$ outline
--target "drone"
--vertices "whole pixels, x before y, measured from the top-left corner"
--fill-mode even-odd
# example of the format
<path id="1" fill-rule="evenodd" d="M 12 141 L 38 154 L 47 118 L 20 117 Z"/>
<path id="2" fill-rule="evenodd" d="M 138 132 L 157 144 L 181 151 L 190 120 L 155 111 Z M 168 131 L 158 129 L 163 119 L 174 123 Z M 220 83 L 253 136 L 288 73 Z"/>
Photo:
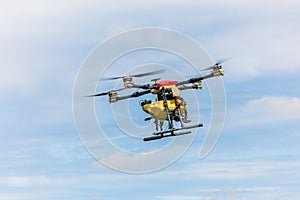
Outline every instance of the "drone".
<path id="1" fill-rule="evenodd" d="M 151 79 L 152 84 L 144 84 L 142 85 L 134 83 L 133 78 L 135 78 L 159 74 L 165 71 L 164 69 L 157 70 L 149 72 L 137 74 L 105 78 L 101 79 L 101 81 L 122 79 L 124 84 L 124 88 L 117 89 L 106 92 L 90 95 L 86 97 L 108 96 L 109 100 L 109 103 L 115 103 L 122 100 L 139 97 L 148 94 L 152 94 L 156 96 L 156 100 L 153 102 L 150 100 L 141 100 L 140 105 L 143 111 L 149 115 L 144 121 L 154 120 L 155 130 L 152 135 L 143 139 L 145 141 L 157 140 L 163 138 L 183 135 L 192 133 L 190 129 L 202 127 L 203 123 L 192 124 L 194 125 L 188 125 L 191 121 L 188 116 L 187 105 L 186 101 L 180 95 L 180 90 L 187 90 L 191 89 L 200 90 L 202 89 L 202 81 L 209 78 L 217 77 L 225 75 L 221 65 L 224 60 L 201 70 L 204 71 L 210 70 L 210 73 L 205 75 L 192 78 L 183 81 L 171 80 L 160 80 L 160 78 Z M 136 88 L 137 91 L 128 95 L 121 96 L 118 92 L 129 88 Z M 175 126 L 175 123 L 179 123 L 181 126 Z M 167 126 L 163 125 L 167 122 Z"/>

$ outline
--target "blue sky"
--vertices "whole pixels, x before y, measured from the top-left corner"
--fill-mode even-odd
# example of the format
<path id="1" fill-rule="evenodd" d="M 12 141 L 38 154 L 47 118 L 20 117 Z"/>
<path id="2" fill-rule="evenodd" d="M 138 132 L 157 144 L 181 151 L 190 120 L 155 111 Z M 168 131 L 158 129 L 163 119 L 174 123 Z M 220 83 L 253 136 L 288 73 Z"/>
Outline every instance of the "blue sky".
<path id="1" fill-rule="evenodd" d="M 299 199 L 300 173 L 300 148 L 298 144 L 300 137 L 300 103 L 299 82 L 300 63 L 298 53 L 298 48 L 300 41 L 299 2 L 294 0 L 280 1 L 244 1 L 230 0 L 225 2 L 215 1 L 138 1 L 62 1 L 31 1 L 1 1 L 0 6 L 0 56 L 1 69 L 0 88 L 0 101 L 1 105 L 0 120 L 0 197 L 7 200 L 64 199 L 81 200 L 148 199 L 167 200 L 172 199 L 201 200 L 267 200 Z M 117 172 L 101 165 L 87 152 L 80 140 L 73 121 L 72 104 L 73 84 L 81 64 L 95 46 L 114 34 L 134 28 L 141 27 L 163 27 L 180 31 L 200 43 L 214 59 L 232 56 L 233 59 L 224 64 L 225 72 L 224 81 L 227 99 L 227 114 L 224 129 L 216 146 L 206 159 L 198 160 L 199 149 L 204 137 L 205 129 L 197 135 L 192 145 L 183 156 L 169 167 L 153 173 L 136 175 Z M 208 123 L 209 107 L 208 91 L 204 88 L 199 98 L 204 122 Z M 125 135 L 113 141 L 125 148 L 133 147 Z M 150 146 L 142 145 L 135 141 L 137 151 L 143 151 Z M 99 107 L 103 104 L 107 99 L 99 99 Z M 157 146 L 162 145 L 167 141 L 158 141 Z"/>

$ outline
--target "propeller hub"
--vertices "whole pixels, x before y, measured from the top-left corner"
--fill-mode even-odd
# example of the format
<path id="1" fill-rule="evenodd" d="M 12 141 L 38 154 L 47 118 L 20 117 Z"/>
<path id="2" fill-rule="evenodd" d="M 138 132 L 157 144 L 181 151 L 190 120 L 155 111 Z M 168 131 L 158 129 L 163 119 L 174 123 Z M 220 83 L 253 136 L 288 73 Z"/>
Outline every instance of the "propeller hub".
<path id="1" fill-rule="evenodd" d="M 131 76 L 124 76 L 123 79 L 124 87 L 126 88 L 130 88 L 134 86 L 133 80 Z"/>
<path id="2" fill-rule="evenodd" d="M 110 91 L 108 95 L 109 95 L 109 102 L 111 103 L 115 103 L 118 99 L 118 98 L 120 95 L 115 91 Z"/>
<path id="3" fill-rule="evenodd" d="M 151 82 L 154 82 L 155 85 L 157 81 L 161 79 L 162 78 L 154 78 L 156 79 L 152 79 Z"/>

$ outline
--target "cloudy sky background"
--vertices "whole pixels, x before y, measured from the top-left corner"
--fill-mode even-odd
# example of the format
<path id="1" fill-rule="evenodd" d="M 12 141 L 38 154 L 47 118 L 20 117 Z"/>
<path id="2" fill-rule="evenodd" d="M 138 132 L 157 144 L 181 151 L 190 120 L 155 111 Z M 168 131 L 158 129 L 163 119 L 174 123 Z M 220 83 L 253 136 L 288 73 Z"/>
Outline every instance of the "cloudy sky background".
<path id="1" fill-rule="evenodd" d="M 213 1 L 126 1 L 122 2 L 114 1 L 107 2 L 101 1 L 0 1 L 0 75 L 0 101 L 1 105 L 0 120 L 0 197 L 7 200 L 64 199 L 80 200 L 87 199 L 95 200 L 112 199 L 156 199 L 160 200 L 179 199 L 232 200 L 299 199 L 300 173 L 300 158 L 299 133 L 300 107 L 299 79 L 300 65 L 298 51 L 300 40 L 300 4 L 297 0 L 277 1 L 242 1 L 230 0 L 225 2 Z M 225 72 L 224 80 L 227 98 L 227 118 L 222 135 L 215 148 L 205 160 L 198 160 L 199 147 L 203 140 L 203 135 L 199 134 L 191 147 L 182 158 L 169 167 L 155 173 L 140 175 L 125 174 L 111 170 L 97 163 L 86 151 L 77 134 L 73 120 L 72 109 L 73 84 L 80 66 L 91 50 L 110 36 L 126 30 L 141 27 L 163 27 L 177 30 L 191 37 L 201 44 L 214 59 L 232 56 L 233 59 L 224 64 Z"/>

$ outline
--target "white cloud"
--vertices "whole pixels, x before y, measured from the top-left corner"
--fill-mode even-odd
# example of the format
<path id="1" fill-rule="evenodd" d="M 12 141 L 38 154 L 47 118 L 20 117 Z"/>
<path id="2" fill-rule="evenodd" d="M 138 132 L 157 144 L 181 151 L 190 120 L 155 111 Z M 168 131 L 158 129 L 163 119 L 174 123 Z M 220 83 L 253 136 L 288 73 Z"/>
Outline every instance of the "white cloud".
<path id="1" fill-rule="evenodd" d="M 54 56 L 44 57 L 48 54 L 51 55 L 62 47 L 74 45 L 78 48 L 83 45 L 100 42 L 110 35 L 130 28 L 153 25 L 171 27 L 190 32 L 196 27 L 201 27 L 194 32 L 205 33 L 201 40 L 205 42 L 214 57 L 223 56 L 225 51 L 230 56 L 238 55 L 226 66 L 227 76 L 231 79 L 251 77 L 276 72 L 288 71 L 294 72 L 299 70 L 297 53 L 300 31 L 297 25 L 299 2 L 291 0 L 283 2 L 277 1 L 262 3 L 258 1 L 241 1 L 232 0 L 224 2 L 215 1 L 205 2 L 192 0 L 184 1 L 154 1 L 150 2 L 141 1 L 120 2 L 112 1 L 92 1 L 88 2 L 76 1 L 55 1 L 48 3 L 33 1 L 7 1 L 1 2 L 0 13 L 1 27 L 0 40 L 1 44 L 0 51 L 2 57 L 0 61 L 1 66 L 0 92 L 12 91 L 16 88 L 28 91 L 35 87 L 42 81 L 41 77 L 47 77 L 49 72 L 59 71 L 60 69 L 53 66 L 63 63 L 52 62 L 52 66 L 44 64 L 58 59 Z M 221 31 L 214 29 L 214 23 L 227 24 L 231 27 L 223 27 Z M 50 43 L 57 48 L 45 51 Z M 165 9 L 168 5 L 168 18 L 165 17 Z M 204 17 L 197 17 L 198 13 L 203 13 Z M 182 9 L 181 15 L 177 13 L 178 8 Z M 64 59 L 65 65 L 72 65 Z M 157 12 L 154 16 L 153 7 Z M 199 9 L 194 12 L 193 7 Z M 226 19 L 234 23 L 227 23 Z M 131 15 L 126 15 L 129 11 Z"/>
<path id="2" fill-rule="evenodd" d="M 279 191 L 284 192 L 288 188 L 276 187 L 255 187 L 257 186 L 249 187 L 242 187 L 239 186 L 235 187 L 229 187 L 214 189 L 202 190 L 204 189 L 199 189 L 196 191 L 202 195 L 197 195 L 199 196 L 193 195 L 165 195 L 157 196 L 158 199 L 163 200 L 218 200 L 235 200 L 240 199 L 238 200 L 260 199 L 265 199 L 265 196 L 269 196 L 267 198 L 272 200 L 287 199 L 287 197 L 291 198 L 291 195 L 286 195 L 288 194 L 283 195 L 278 192 Z M 275 198 L 270 198 L 270 194 L 271 192 L 273 197 Z"/>
<path id="3" fill-rule="evenodd" d="M 229 113 L 228 117 L 230 121 L 234 121 L 235 125 L 259 124 L 272 123 L 292 121 L 299 120 L 300 118 L 300 98 L 296 97 L 274 96 L 265 96 L 260 98 L 256 99 L 249 100 L 248 102 L 241 106 L 230 112 Z"/>
<path id="4" fill-rule="evenodd" d="M 22 200 L 25 198 L 21 198 L 23 197 L 19 194 L 14 193 L 2 192 L 1 192 L 1 199 L 10 200 Z"/>
<path id="5" fill-rule="evenodd" d="M 79 186 L 82 182 L 86 182 L 87 180 L 85 176 L 55 175 L 50 175 L 4 175 L 0 176 L 0 186 L 1 190 L 0 195 L 1 199 L 12 200 L 20 200 L 45 199 L 63 199 L 69 197 L 73 199 L 80 193 L 82 192 Z"/>
<path id="6" fill-rule="evenodd" d="M 184 180 L 189 181 L 190 179 L 197 180 L 195 179 L 222 180 L 235 180 L 235 181 L 248 179 L 257 180 L 261 178 L 265 178 L 285 176 L 287 177 L 291 176 L 296 177 L 300 176 L 298 169 L 300 166 L 300 161 L 288 161 L 290 162 L 282 161 L 261 161 L 223 161 L 205 162 L 193 163 L 184 168 L 186 170 L 177 169 L 164 172 L 161 172 L 160 176 L 176 177 L 177 180 Z"/>
<path id="7" fill-rule="evenodd" d="M 241 80 L 259 76 L 264 76 L 281 75 L 281 73 L 292 73 L 299 72 L 300 68 L 300 61 L 298 57 L 298 45 L 300 42 L 300 38 L 299 14 L 300 3 L 295 0 L 285 1 L 286 2 L 276 1 L 268 2 L 250 1 L 235 1 L 223 2 L 227 5 L 222 5 L 218 6 L 218 13 L 211 23 L 218 23 L 216 30 L 209 35 L 202 35 L 199 39 L 203 42 L 210 53 L 216 58 L 221 57 L 232 56 L 233 59 L 224 64 L 226 74 L 225 79 L 230 80 Z M 224 18 L 224 12 L 229 13 Z"/>
<path id="8" fill-rule="evenodd" d="M 143 175 L 145 179 L 150 180 L 162 179 L 166 179 L 170 181 L 176 178 L 176 181 L 205 180 L 219 180 L 217 181 L 226 180 L 233 180 L 237 181 L 242 180 L 242 181 L 249 180 L 259 180 L 267 178 L 267 180 L 272 177 L 285 177 L 287 178 L 292 177 L 296 178 L 300 176 L 299 170 L 300 164 L 299 160 L 291 161 L 269 161 L 255 160 L 253 161 L 214 161 L 191 163 L 183 166 L 181 165 L 178 169 L 176 166 L 153 173 Z M 258 186 L 257 184 L 256 187 L 239 187 L 239 190 L 244 192 L 253 191 L 259 192 L 260 191 L 267 191 L 271 190 L 270 187 L 276 187 L 272 185 Z M 211 193 L 220 192 L 220 189 L 202 188 L 200 191 L 204 193 Z M 131 177 L 120 174 L 117 176 L 111 176 L 111 180 L 115 180 L 116 178 L 120 181 Z M 110 176 L 104 176 L 105 174 L 99 176 L 100 179 L 106 177 L 108 182 L 110 180 Z M 103 167 L 101 167 L 94 162 L 93 167 L 103 170 Z M 109 172 L 107 171 L 101 171 L 104 172 Z"/>
<path id="9" fill-rule="evenodd" d="M 34 176 L 4 176 L 0 177 L 0 185 L 2 185 L 2 187 L 8 186 L 9 187 L 31 187 L 42 186 L 46 186 L 53 185 L 51 186 L 58 185 L 62 185 L 66 184 L 71 183 L 75 181 L 70 178 L 56 177 L 51 177 L 43 175 L 38 175 Z"/>
<path id="10" fill-rule="evenodd" d="M 159 198 L 161 200 L 202 200 L 203 198 L 199 196 L 191 196 L 175 195 L 168 195 L 164 196 L 160 196 L 156 197 Z M 207 200 L 209 199 L 204 199 Z"/>
<path id="11" fill-rule="evenodd" d="M 299 71 L 298 51 L 299 37 L 299 1 L 294 0 L 262 2 L 257 0 L 253 1 L 212 1 L 208 2 L 191 0 L 186 1 L 176 0 L 159 1 L 155 0 L 150 2 L 142 1 L 72 1 L 63 1 L 44 2 L 40 1 L 1 1 L 0 12 L 0 56 L 0 94 L 15 93 L 25 95 L 31 95 L 48 94 L 43 98 L 38 98 L 34 103 L 39 104 L 41 110 L 33 117 L 56 122 L 68 118 L 70 111 L 63 111 L 71 106 L 69 100 L 55 97 L 64 95 L 71 96 L 68 91 L 63 94 L 54 92 L 49 96 L 49 89 L 59 90 L 64 87 L 71 88 L 76 69 L 87 54 L 89 50 L 82 50 L 83 46 L 88 49 L 92 48 L 111 34 L 139 26 L 165 26 L 196 35 L 202 34 L 200 41 L 206 43 L 208 50 L 214 58 L 226 56 L 237 56 L 225 65 L 226 77 L 237 79 L 277 74 L 282 72 L 295 73 Z M 288 173 L 298 176 L 298 170 L 300 166 L 298 162 L 285 163 L 275 162 L 213 162 L 190 165 L 184 170 L 164 171 L 146 176 L 155 178 L 155 183 L 172 177 L 184 180 L 191 176 L 193 180 L 204 179 L 216 179 L 227 180 L 235 178 L 239 179 L 266 176 L 275 176 L 279 173 Z M 246 123 L 271 123 L 281 121 L 294 121 L 299 119 L 299 98 L 275 96 L 255 99 L 248 102 L 232 115 Z M 86 177 L 81 180 L 79 175 L 73 186 L 69 177 L 27 176 L 5 176 L 0 179 L 1 190 L 11 187 L 18 187 L 59 186 L 65 184 L 66 178 L 71 187 L 77 188 L 81 181 L 89 185 L 91 180 L 95 181 L 93 185 L 101 184 L 106 185 L 106 180 L 110 181 L 116 179 L 128 183 L 133 177 L 107 174 L 96 176 Z M 9 194 L 1 193 L 1 199 L 41 199 L 40 193 L 30 197 L 31 190 L 26 194 Z M 117 154 L 108 159 L 116 162 L 120 158 Z M 58 158 L 71 157 L 69 151 Z M 12 118 L 12 125 L 16 126 L 15 122 L 25 119 L 16 120 Z M 186 199 L 194 199 L 198 196 L 190 195 Z M 39 124 L 34 124 L 34 129 L 39 130 Z M 30 154 L 38 163 L 40 159 Z M 25 102 L 21 102 L 21 106 L 27 106 Z M 149 186 L 143 181 L 144 188 Z M 60 151 L 53 151 L 54 156 Z M 170 184 L 171 188 L 179 185 Z M 206 198 L 217 199 L 212 196 Z M 6 121 L 7 116 L 2 116 Z M 87 188 L 92 186 L 83 186 Z"/>
<path id="12" fill-rule="evenodd" d="M 134 173 L 139 173 L 143 174 L 159 170 L 164 168 L 170 165 L 180 158 L 184 153 L 190 145 L 192 140 L 192 136 L 188 136 L 190 137 L 185 137 L 180 139 L 175 139 L 168 144 L 162 147 L 154 146 L 150 148 L 156 150 L 142 153 L 127 153 L 123 148 L 122 151 L 117 151 L 108 146 L 106 148 L 108 152 L 106 154 L 109 156 L 104 157 L 104 152 L 102 151 L 101 153 L 97 152 L 96 156 L 100 157 L 102 163 L 118 171 Z M 93 167 L 101 170 L 106 168 L 99 163 L 93 163 L 92 166 Z"/>
<path id="13" fill-rule="evenodd" d="M 298 45 L 300 42 L 300 28 L 293 22 L 289 22 L 283 24 L 276 22 L 261 21 L 254 24 L 251 24 L 254 22 L 249 22 L 244 25 L 240 25 L 227 32 L 223 32 L 222 34 L 212 38 L 209 49 L 218 53 L 215 54 L 222 55 L 225 51 L 228 56 L 233 56 L 233 59 L 224 64 L 226 72 L 229 80 L 239 80 L 259 76 L 269 76 L 279 74 L 284 72 L 287 73 L 292 73 L 300 70 L 300 62 L 297 55 L 298 49 Z"/>

